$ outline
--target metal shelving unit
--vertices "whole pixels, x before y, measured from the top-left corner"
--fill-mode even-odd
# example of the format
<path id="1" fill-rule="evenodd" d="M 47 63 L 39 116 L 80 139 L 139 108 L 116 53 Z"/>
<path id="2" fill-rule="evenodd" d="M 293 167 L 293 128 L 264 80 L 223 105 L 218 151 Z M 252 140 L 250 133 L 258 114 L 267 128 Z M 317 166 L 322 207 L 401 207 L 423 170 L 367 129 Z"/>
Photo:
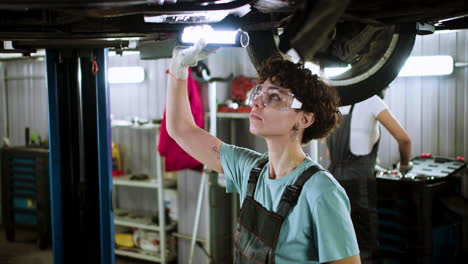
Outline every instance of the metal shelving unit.
<path id="1" fill-rule="evenodd" d="M 129 248 L 121 247 L 115 249 L 115 254 L 117 255 L 129 257 L 143 260 L 155 262 L 162 263 L 164 262 L 160 255 L 161 254 L 154 254 L 151 252 L 139 249 L 133 248 Z M 170 253 L 165 257 L 166 261 L 170 261 L 174 259 L 175 258 L 175 254 L 174 253 Z"/>
<path id="2" fill-rule="evenodd" d="M 157 153 L 156 158 L 156 175 L 152 176 L 144 180 L 131 180 L 132 175 L 125 175 L 117 177 L 113 181 L 114 190 L 113 195 L 113 204 L 116 204 L 116 192 L 115 188 L 118 186 L 157 189 L 158 215 L 158 225 L 153 222 L 154 215 L 150 213 L 130 210 L 126 210 L 114 208 L 114 225 L 126 227 L 134 227 L 147 230 L 159 232 L 160 244 L 160 248 L 159 252 L 155 252 L 144 250 L 138 248 L 122 247 L 116 247 L 115 254 L 118 255 L 165 264 L 174 259 L 176 255 L 175 248 L 168 248 L 168 239 L 166 233 L 175 229 L 177 224 L 174 220 L 166 224 L 165 214 L 164 195 L 166 187 L 174 185 L 173 183 L 163 181 L 163 166 L 161 157 Z M 128 122 L 122 121 L 112 122 L 112 128 L 124 129 L 147 130 L 151 130 L 155 131 L 156 143 L 159 136 L 159 132 L 160 124 L 155 124 L 135 125 Z M 160 254 L 165 251 L 167 254 Z"/>
<path id="3" fill-rule="evenodd" d="M 114 218 L 114 223 L 117 225 L 122 226 L 142 228 L 142 229 L 156 231 L 160 232 L 162 228 L 158 225 L 153 223 L 152 220 L 153 215 L 146 212 L 134 211 L 127 210 L 121 209 L 115 209 L 114 212 L 115 217 Z M 176 221 L 171 221 L 170 223 L 166 223 L 165 230 L 167 232 L 173 230 L 177 225 Z"/>
<path id="4" fill-rule="evenodd" d="M 125 186 L 132 187 L 149 188 L 158 189 L 160 185 L 156 177 L 151 178 L 144 180 L 131 180 L 132 175 L 122 175 L 124 176 L 119 176 L 113 180 L 113 185 L 116 186 Z"/>
<path id="5" fill-rule="evenodd" d="M 216 115 L 217 118 L 221 118 L 236 119 L 248 119 L 250 114 L 251 113 L 233 112 L 217 112 Z"/>

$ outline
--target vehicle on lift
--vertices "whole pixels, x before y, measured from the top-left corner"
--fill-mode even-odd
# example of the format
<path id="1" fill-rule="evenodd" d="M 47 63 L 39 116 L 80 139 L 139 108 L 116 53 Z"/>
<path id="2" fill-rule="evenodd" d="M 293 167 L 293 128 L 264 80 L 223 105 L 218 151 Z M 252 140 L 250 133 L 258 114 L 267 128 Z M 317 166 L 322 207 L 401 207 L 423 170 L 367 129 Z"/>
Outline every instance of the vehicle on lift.
<path id="1" fill-rule="evenodd" d="M 453 0 L 449 1 L 435 0 L 409 0 L 401 1 L 379 0 L 179 0 L 67 0 L 50 0 L 46 1 L 34 0 L 8 0 L 0 2 L 0 39 L 14 41 L 12 46 L 25 52 L 34 47 L 67 44 L 58 40 L 71 40 L 122 39 L 135 38 L 144 43 L 150 41 L 162 43 L 166 40 L 175 40 L 177 32 L 187 25 L 202 24 L 210 24 L 214 27 L 240 28 L 250 34 L 249 55 L 255 67 L 259 67 L 263 60 L 278 50 L 286 52 L 292 49 L 305 61 L 313 61 L 323 67 L 351 66 L 349 70 L 331 78 L 331 84 L 337 87 L 342 98 L 342 105 L 351 104 L 367 98 L 385 88 L 396 76 L 412 50 L 416 34 L 429 34 L 437 30 L 468 29 L 468 5 L 466 0 Z"/>

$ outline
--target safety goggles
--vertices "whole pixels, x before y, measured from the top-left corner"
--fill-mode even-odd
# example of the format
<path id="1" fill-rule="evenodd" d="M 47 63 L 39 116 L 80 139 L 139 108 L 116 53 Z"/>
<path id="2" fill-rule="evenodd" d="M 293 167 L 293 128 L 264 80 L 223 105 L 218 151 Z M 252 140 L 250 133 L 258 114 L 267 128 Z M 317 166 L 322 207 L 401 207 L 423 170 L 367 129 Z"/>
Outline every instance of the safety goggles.
<path id="1" fill-rule="evenodd" d="M 301 109 L 302 103 L 294 97 L 294 94 L 283 88 L 273 86 L 265 84 L 258 84 L 251 89 L 249 96 L 246 102 L 249 106 L 253 106 L 253 103 L 259 96 L 264 107 L 270 107 L 278 110 L 287 111 L 291 109 Z"/>

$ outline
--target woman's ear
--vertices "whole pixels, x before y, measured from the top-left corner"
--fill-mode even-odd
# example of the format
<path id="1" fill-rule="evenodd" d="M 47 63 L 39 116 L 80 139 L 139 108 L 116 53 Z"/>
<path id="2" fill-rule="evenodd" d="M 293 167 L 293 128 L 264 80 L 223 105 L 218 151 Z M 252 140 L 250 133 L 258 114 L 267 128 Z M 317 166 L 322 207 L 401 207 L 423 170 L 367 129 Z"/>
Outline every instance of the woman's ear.
<path id="1" fill-rule="evenodd" d="M 315 122 L 315 117 L 314 113 L 306 112 L 302 112 L 302 117 L 300 119 L 300 127 L 304 129 L 305 129 L 310 126 Z"/>

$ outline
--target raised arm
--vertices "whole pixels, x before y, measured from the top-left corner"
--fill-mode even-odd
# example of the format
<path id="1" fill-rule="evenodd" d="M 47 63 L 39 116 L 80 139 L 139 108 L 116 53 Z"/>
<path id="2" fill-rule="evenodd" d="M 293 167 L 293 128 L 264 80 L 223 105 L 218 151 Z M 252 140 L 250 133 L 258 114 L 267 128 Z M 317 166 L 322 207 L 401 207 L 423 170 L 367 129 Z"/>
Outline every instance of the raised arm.
<path id="1" fill-rule="evenodd" d="M 411 153 L 411 142 L 410 137 L 398 121 L 391 113 L 388 108 L 377 115 L 377 120 L 386 128 L 395 139 L 398 143 L 400 155 L 400 164 L 401 168 L 406 167 L 404 166 L 409 166 L 410 157 Z"/>
<path id="2" fill-rule="evenodd" d="M 203 49 L 206 45 L 202 42 L 197 42 L 196 46 L 185 49 L 175 48 L 173 54 L 167 86 L 166 111 L 166 123 L 168 134 L 190 155 L 208 167 L 221 173 L 223 172 L 220 160 L 220 150 L 222 142 L 218 139 L 203 129 L 197 126 L 192 115 L 188 98 L 187 87 L 188 67 L 196 64 L 198 60 L 205 58 L 210 53 Z"/>

